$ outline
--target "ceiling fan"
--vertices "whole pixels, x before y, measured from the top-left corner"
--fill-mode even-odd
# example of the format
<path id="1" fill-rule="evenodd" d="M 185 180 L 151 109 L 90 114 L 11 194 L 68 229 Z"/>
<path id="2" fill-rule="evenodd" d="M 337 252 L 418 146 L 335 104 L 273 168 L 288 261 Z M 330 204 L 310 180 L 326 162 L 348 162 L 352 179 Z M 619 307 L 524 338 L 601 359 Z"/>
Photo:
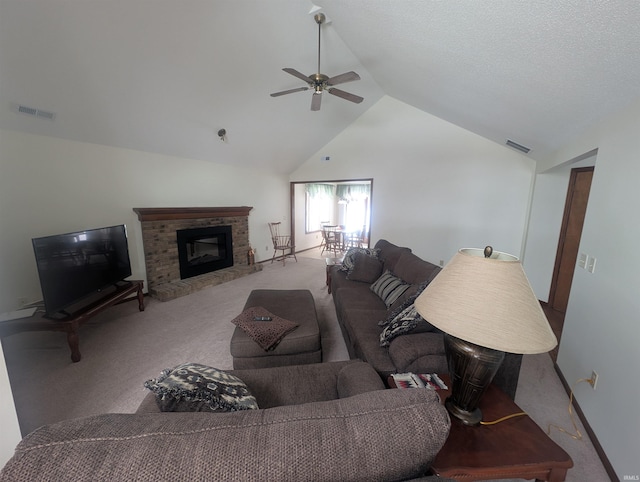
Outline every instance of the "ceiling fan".
<path id="1" fill-rule="evenodd" d="M 270 94 L 273 98 L 279 96 L 312 89 L 314 90 L 312 97 L 311 110 L 316 111 L 320 110 L 322 92 L 326 90 L 330 94 L 355 103 L 361 103 L 364 99 L 361 97 L 336 88 L 333 86 L 352 81 L 360 80 L 359 75 L 355 72 L 351 71 L 332 77 L 320 73 L 320 44 L 321 26 L 324 22 L 326 18 L 323 13 L 318 13 L 313 17 L 318 25 L 318 73 L 307 76 L 292 68 L 283 68 L 284 71 L 300 79 L 309 85 L 306 87 L 301 87 Z"/>

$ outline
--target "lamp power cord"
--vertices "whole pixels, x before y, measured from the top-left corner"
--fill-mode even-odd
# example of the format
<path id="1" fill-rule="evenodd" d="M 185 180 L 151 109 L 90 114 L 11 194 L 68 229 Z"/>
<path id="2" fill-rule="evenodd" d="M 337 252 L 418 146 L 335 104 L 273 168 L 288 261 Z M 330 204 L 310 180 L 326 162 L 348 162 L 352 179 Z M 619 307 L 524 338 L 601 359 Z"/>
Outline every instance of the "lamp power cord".
<path id="1" fill-rule="evenodd" d="M 554 428 L 563 433 L 570 436 L 573 440 L 582 440 L 583 435 L 580 431 L 575 420 L 575 417 L 573 409 L 574 391 L 576 386 L 580 383 L 586 382 L 593 386 L 594 386 L 595 382 L 592 378 L 581 378 L 576 381 L 571 388 L 568 409 L 569 415 L 574 429 L 574 433 L 571 433 L 567 430 L 561 427 L 554 424 L 549 424 L 547 432 L 547 435 L 550 435 L 551 429 Z"/>

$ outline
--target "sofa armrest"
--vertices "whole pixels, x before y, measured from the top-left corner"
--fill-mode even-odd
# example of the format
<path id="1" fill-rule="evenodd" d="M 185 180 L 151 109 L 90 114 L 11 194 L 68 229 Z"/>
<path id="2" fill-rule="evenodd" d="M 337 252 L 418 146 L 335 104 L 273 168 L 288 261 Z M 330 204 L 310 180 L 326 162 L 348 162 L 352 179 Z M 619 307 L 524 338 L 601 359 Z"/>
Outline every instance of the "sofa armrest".
<path id="1" fill-rule="evenodd" d="M 348 364 L 338 372 L 337 389 L 339 398 L 346 398 L 355 395 L 375 390 L 380 390 L 385 389 L 385 385 L 377 372 L 376 372 L 370 364 L 355 360 Z"/>
<path id="2" fill-rule="evenodd" d="M 396 368 L 399 373 L 409 372 L 420 373 L 447 373 L 447 365 L 443 337 L 442 333 L 430 332 L 422 333 L 411 333 L 399 336 L 393 339 L 389 347 L 389 354 Z"/>

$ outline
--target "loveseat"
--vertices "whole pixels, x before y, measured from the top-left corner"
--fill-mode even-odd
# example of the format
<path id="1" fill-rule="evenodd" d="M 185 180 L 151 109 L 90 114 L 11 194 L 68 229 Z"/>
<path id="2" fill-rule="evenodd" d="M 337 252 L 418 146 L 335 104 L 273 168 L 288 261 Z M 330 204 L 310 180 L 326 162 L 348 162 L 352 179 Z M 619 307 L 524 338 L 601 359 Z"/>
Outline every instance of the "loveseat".
<path id="1" fill-rule="evenodd" d="M 338 320 L 351 358 L 367 361 L 385 380 L 391 373 L 448 373 L 442 332 L 413 313 L 419 321 L 410 324 L 405 321 L 393 323 L 389 320 L 411 311 L 413 300 L 440 272 L 441 267 L 417 257 L 410 248 L 397 246 L 381 238 L 372 249 L 356 248 L 348 251 L 341 266 L 330 267 L 329 280 Z M 494 382 L 513 399 L 517 388 L 522 355 L 507 353 L 501 367 L 494 378 Z M 398 291 L 405 289 L 397 299 L 382 300 L 384 296 L 401 284 Z M 391 275 L 386 283 L 379 282 L 388 271 Z M 376 293 L 372 289 L 376 283 L 380 285 Z M 379 325 L 386 322 L 386 328 Z"/>
<path id="2" fill-rule="evenodd" d="M 449 418 L 435 390 L 385 389 L 378 375 L 368 364 L 356 360 L 307 365 L 232 371 L 227 372 L 241 379 L 256 399 L 259 408 L 222 413 L 202 412 L 160 412 L 154 394 L 150 393 L 135 414 L 106 414 L 66 421 L 42 427 L 28 435 L 18 446 L 15 454 L 0 473 L 0 481 L 114 481 L 118 480 L 159 481 L 187 480 L 192 481 L 303 481 L 444 480 L 424 475 L 448 436 L 450 424 Z"/>

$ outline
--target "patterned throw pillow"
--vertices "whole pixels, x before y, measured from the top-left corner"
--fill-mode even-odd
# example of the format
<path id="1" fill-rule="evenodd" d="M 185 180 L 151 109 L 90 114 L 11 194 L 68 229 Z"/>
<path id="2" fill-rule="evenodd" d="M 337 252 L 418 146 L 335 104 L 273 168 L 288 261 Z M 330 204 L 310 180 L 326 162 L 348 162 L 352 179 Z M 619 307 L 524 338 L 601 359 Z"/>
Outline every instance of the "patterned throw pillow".
<path id="1" fill-rule="evenodd" d="M 415 293 L 408 298 L 385 319 L 377 323 L 384 329 L 380 335 L 380 345 L 384 347 L 389 345 L 391 341 L 396 337 L 410 332 L 421 326 L 422 331 L 433 331 L 437 329 L 427 322 L 416 310 L 414 303 L 417 298 L 432 281 L 433 276 L 419 285 Z"/>
<path id="2" fill-rule="evenodd" d="M 166 412 L 232 411 L 258 409 L 257 401 L 242 380 L 235 376 L 219 369 L 195 363 L 185 363 L 170 369 L 163 370 L 158 378 L 147 380 L 143 385 L 156 394 L 156 401 L 161 411 Z"/>
<path id="3" fill-rule="evenodd" d="M 351 247 L 346 253 L 343 259 L 342 264 L 340 270 L 345 271 L 349 273 L 353 270 L 355 261 L 354 258 L 357 253 L 361 253 L 378 258 L 380 250 L 373 248 L 367 248 Z"/>
<path id="4" fill-rule="evenodd" d="M 413 303 L 401 312 L 389 323 L 385 327 L 380 335 L 380 346 L 384 347 L 389 346 L 391 340 L 400 335 L 405 334 L 413 330 L 417 327 L 419 320 L 423 320 L 417 312 Z"/>
<path id="5" fill-rule="evenodd" d="M 401 279 L 397 277 L 388 270 L 370 286 L 370 289 L 380 297 L 388 308 L 412 285 L 405 282 Z"/>

